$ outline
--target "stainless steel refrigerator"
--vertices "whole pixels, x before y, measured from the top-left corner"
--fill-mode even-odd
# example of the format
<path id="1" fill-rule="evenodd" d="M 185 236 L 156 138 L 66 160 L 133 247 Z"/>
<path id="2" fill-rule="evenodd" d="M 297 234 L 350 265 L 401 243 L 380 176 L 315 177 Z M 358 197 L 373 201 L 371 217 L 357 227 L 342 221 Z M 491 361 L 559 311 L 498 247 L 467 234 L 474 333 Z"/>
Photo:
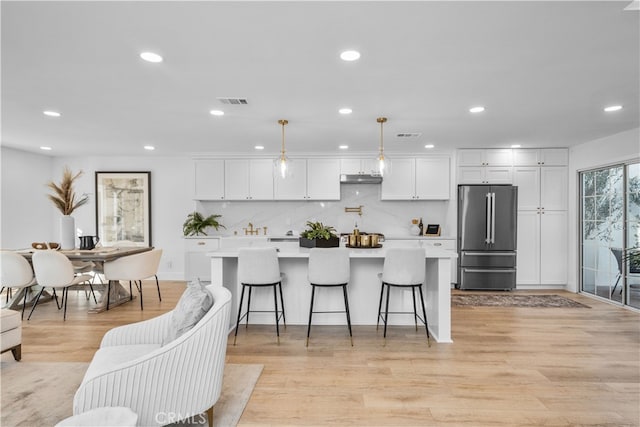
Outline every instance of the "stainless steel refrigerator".
<path id="1" fill-rule="evenodd" d="M 458 256 L 458 288 L 465 289 L 511 290 L 515 288 L 516 282 L 517 205 L 517 187 L 509 185 L 458 185 L 458 236 L 457 240 Z"/>

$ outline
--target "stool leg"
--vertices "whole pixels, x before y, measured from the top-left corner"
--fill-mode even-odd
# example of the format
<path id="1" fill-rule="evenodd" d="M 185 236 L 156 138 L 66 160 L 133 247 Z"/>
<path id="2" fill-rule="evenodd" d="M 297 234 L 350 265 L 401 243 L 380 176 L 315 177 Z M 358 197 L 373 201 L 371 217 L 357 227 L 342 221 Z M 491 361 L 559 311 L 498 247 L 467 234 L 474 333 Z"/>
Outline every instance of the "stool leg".
<path id="1" fill-rule="evenodd" d="M 45 288 L 43 287 L 42 287 L 36 298 L 29 315 L 28 318 L 29 321 L 35 308 Z"/>
<path id="2" fill-rule="evenodd" d="M 353 346 L 352 327 L 351 328 L 350 312 L 348 300 L 348 296 L 347 292 L 346 285 L 342 285 L 343 290 L 344 298 L 346 314 L 349 332 L 350 336 L 351 346 Z"/>
<path id="3" fill-rule="evenodd" d="M 310 305 L 309 312 L 309 316 L 307 333 L 306 344 L 305 346 L 308 347 L 312 318 L 313 309 L 315 292 L 315 287 L 312 283 L 312 291 Z"/>
<path id="4" fill-rule="evenodd" d="M 68 300 L 68 288 L 66 287 L 64 288 L 63 289 L 63 296 L 62 296 L 64 308 L 63 315 L 63 321 L 66 321 L 67 302 Z"/>
<path id="5" fill-rule="evenodd" d="M 249 286 L 248 297 L 248 307 L 246 315 L 246 318 L 245 329 L 248 329 L 248 324 L 250 311 L 250 307 L 252 292 L 252 286 Z M 243 288 L 244 290 L 244 285 Z"/>
<path id="6" fill-rule="evenodd" d="M 238 330 L 239 322 L 240 322 L 242 306 L 244 295 L 245 290 L 245 286 L 243 284 L 242 286 L 241 297 L 239 302 L 238 311 L 237 321 L 235 330 L 234 339 L 233 345 L 235 346 L 236 345 L 236 341 Z"/>
<path id="7" fill-rule="evenodd" d="M 279 289 L 280 297 L 282 312 L 283 323 L 286 330 L 286 320 L 284 304 L 283 299 L 282 286 L 281 282 L 278 283 Z"/>
<path id="8" fill-rule="evenodd" d="M 277 284 L 274 284 L 273 287 L 274 297 L 275 311 L 274 309 L 275 315 L 277 339 L 277 340 L 278 346 L 280 342 L 279 335 L 279 328 L 278 307 L 277 289 Z"/>
<path id="9" fill-rule="evenodd" d="M 143 309 L 143 295 L 142 284 L 142 280 L 141 280 L 136 283 L 139 283 L 139 287 L 138 285 L 136 285 L 138 288 L 140 298 L 141 312 Z"/>
<path id="10" fill-rule="evenodd" d="M 23 320 L 24 316 L 25 309 L 27 300 L 27 296 L 30 291 L 30 287 L 23 289 L 24 295 L 22 311 L 21 316 L 21 320 Z"/>
<path id="11" fill-rule="evenodd" d="M 384 328 L 384 332 L 385 344 L 386 342 L 386 337 L 388 318 L 389 298 L 390 290 L 390 286 L 387 285 L 386 307 L 385 309 Z"/>
<path id="12" fill-rule="evenodd" d="M 426 332 L 428 341 L 428 345 L 430 348 L 430 336 L 428 328 L 427 316 L 425 306 L 423 293 L 422 288 L 422 286 L 418 287 L 420 294 L 420 300 L 421 302 L 424 319 L 425 327 Z"/>
<path id="13" fill-rule="evenodd" d="M 418 330 L 417 323 L 417 309 L 415 295 L 415 287 L 411 287 L 413 303 L 414 315 L 415 328 L 416 332 Z"/>
<path id="14" fill-rule="evenodd" d="M 384 290 L 384 282 L 382 282 L 381 285 L 381 290 L 380 294 L 379 307 L 377 321 L 376 330 L 378 330 L 379 322 L 381 314 L 381 310 L 383 298 Z"/>
<path id="15" fill-rule="evenodd" d="M 155 275 L 155 277 L 157 288 L 159 299 L 159 301 L 162 301 L 161 296 L 160 290 L 159 283 L 157 275 Z"/>

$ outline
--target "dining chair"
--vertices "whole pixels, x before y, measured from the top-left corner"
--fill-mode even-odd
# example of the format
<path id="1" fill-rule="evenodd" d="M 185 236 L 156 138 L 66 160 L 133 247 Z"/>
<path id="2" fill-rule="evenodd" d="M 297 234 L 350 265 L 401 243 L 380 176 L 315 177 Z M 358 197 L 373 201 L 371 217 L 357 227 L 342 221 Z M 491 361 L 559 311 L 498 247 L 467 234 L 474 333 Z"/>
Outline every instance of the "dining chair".
<path id="1" fill-rule="evenodd" d="M 85 283 L 93 290 L 90 282 L 92 277 L 86 274 L 76 275 L 71 261 L 62 253 L 52 250 L 41 250 L 33 253 L 32 261 L 36 279 L 38 283 L 42 288 L 38 294 L 28 317 L 30 319 L 44 290 L 48 287 L 54 289 L 54 297 L 56 289 L 62 289 L 62 301 L 58 308 L 64 308 L 63 320 L 66 320 L 66 313 L 69 287 Z"/>
<path id="2" fill-rule="evenodd" d="M 24 295 L 21 318 L 24 318 L 24 311 L 26 306 L 27 296 L 29 292 L 29 288 L 37 283 L 32 269 L 28 261 L 20 254 L 10 251 L 0 251 L 0 283 L 3 289 L 7 288 L 7 296 L 10 289 L 15 288 L 22 289 Z"/>
<path id="3" fill-rule="evenodd" d="M 129 281 L 130 293 L 132 292 L 132 283 L 134 283 L 139 293 L 140 299 L 141 310 L 143 310 L 143 299 L 142 280 L 152 277 L 155 277 L 159 300 L 161 301 L 161 294 L 157 274 L 162 253 L 162 249 L 153 249 L 153 250 L 123 257 L 104 263 L 103 267 L 104 271 L 105 279 L 109 282 L 107 295 L 109 295 L 111 281 Z M 134 297 L 131 293 L 131 299 Z"/>

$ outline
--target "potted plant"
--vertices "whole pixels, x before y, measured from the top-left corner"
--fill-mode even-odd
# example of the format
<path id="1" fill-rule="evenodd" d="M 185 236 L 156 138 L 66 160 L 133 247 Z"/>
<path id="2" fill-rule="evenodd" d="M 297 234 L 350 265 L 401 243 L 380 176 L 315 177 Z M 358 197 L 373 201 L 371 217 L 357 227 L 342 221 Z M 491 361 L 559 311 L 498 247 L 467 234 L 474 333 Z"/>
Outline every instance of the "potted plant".
<path id="1" fill-rule="evenodd" d="M 326 226 L 320 222 L 315 222 L 307 221 L 306 225 L 307 229 L 303 231 L 300 235 L 299 243 L 301 247 L 306 247 L 310 248 L 317 247 L 339 247 L 339 238 L 335 233 L 334 227 L 330 226 Z"/>
<path id="2" fill-rule="evenodd" d="M 69 168 L 65 166 L 62 179 L 59 184 L 51 181 L 46 185 L 54 192 L 46 196 L 53 202 L 55 207 L 61 211 L 62 215 L 60 222 L 60 249 L 75 249 L 75 221 L 71 214 L 79 207 L 87 203 L 89 199 L 88 195 L 84 194 L 77 199 L 73 186 L 76 180 L 83 174 L 82 170 L 74 175 Z"/>
<path id="3" fill-rule="evenodd" d="M 208 227 L 213 227 L 217 231 L 220 227 L 227 228 L 217 220 L 223 215 L 213 214 L 205 218 L 201 213 L 194 211 L 188 215 L 186 220 L 183 225 L 183 232 L 184 236 L 189 236 L 208 235 L 204 230 Z"/>

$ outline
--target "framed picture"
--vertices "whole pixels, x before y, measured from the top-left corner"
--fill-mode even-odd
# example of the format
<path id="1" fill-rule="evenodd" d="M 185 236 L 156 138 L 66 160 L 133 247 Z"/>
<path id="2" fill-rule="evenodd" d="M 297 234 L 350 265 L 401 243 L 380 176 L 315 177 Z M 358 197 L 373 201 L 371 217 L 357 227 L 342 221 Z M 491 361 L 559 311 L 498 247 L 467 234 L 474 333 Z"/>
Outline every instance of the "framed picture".
<path id="1" fill-rule="evenodd" d="M 151 246 L 151 235 L 150 172 L 113 172 L 95 171 L 96 231 L 102 246 L 122 245 L 131 246 Z"/>
<path id="2" fill-rule="evenodd" d="M 440 236 L 441 231 L 440 226 L 439 224 L 428 224 L 424 231 L 425 236 Z"/>

